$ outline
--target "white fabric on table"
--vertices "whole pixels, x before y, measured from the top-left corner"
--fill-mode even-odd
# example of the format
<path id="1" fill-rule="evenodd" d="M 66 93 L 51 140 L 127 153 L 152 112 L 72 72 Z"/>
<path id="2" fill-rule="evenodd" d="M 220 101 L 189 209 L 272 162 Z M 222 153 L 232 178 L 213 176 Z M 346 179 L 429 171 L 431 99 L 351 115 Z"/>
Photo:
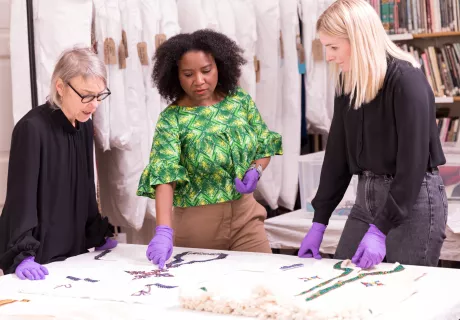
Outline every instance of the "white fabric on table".
<path id="1" fill-rule="evenodd" d="M 265 228 L 271 248 L 276 249 L 298 249 L 303 239 L 312 225 L 313 213 L 302 210 L 298 210 L 265 220 Z M 327 254 L 334 254 L 335 252 L 347 219 L 331 219 L 326 229 L 320 249 L 320 252 Z M 446 238 L 442 247 L 440 259 L 445 260 L 460 261 L 460 234 L 454 234 L 448 226 L 446 229 Z"/>
<path id="2" fill-rule="evenodd" d="M 135 303 L 131 304 L 90 299 L 65 298 L 43 295 L 18 293 L 20 289 L 31 282 L 19 280 L 15 275 L 0 276 L 0 299 L 30 299 L 28 303 L 14 303 L 0 307 L 0 319 L 28 319 L 26 315 L 31 317 L 40 315 L 62 319 L 91 319 L 98 318 L 150 320 L 153 314 L 157 317 L 171 318 L 177 316 L 188 319 L 214 319 L 220 317 L 227 319 L 240 319 L 232 316 L 220 316 L 215 314 L 199 312 L 191 312 L 180 308 L 178 299 L 173 303 L 167 302 L 166 306 L 156 303 L 151 304 Z M 419 285 L 419 292 L 394 308 L 389 308 L 385 314 L 375 317 L 380 320 L 411 319 L 425 320 L 456 319 L 460 318 L 460 303 L 456 294 L 452 294 L 460 285 L 460 271 L 456 269 L 433 268 L 405 266 L 407 270 L 428 273 L 418 281 Z M 134 265 L 138 268 L 150 268 L 145 256 L 146 246 L 122 244 L 105 256 L 108 260 L 115 258 L 121 260 L 117 262 L 100 260 L 95 260 L 94 256 L 99 253 L 92 252 L 70 258 L 65 261 L 47 265 L 51 274 L 64 276 L 71 275 L 82 277 L 87 276 L 86 272 L 90 273 L 92 269 L 105 269 L 108 275 L 112 275 L 117 271 L 124 270 L 119 266 Z M 317 270 L 324 272 L 330 269 L 338 260 L 323 259 L 319 261 L 312 259 L 300 259 L 294 256 L 258 254 L 243 252 L 229 252 L 229 256 L 220 263 L 214 263 L 215 271 L 222 275 L 249 270 L 255 278 L 259 274 L 273 274 L 282 266 L 303 263 L 306 271 L 305 277 L 311 276 L 310 271 Z M 185 251 L 216 252 L 211 250 L 176 248 L 174 254 Z M 293 269 L 284 272 L 300 273 L 301 269 Z M 45 286 L 48 280 L 34 282 Z M 200 264 L 210 268 L 214 262 Z M 186 266 L 177 268 L 177 273 L 182 267 L 185 275 Z M 190 265 L 194 275 L 196 265 Z M 111 279 L 112 283 L 117 283 L 117 279 Z M 381 264 L 387 267 L 392 266 L 388 264 Z"/>
<path id="3" fill-rule="evenodd" d="M 180 297 L 183 307 L 194 310 L 203 310 L 215 313 L 225 313 L 266 318 L 276 318 L 281 315 L 283 319 L 337 319 L 346 320 L 370 319 L 396 306 L 416 292 L 417 284 L 415 280 L 422 275 L 420 270 L 406 270 L 380 275 L 372 275 L 372 273 L 398 270 L 400 264 L 386 265 L 380 265 L 369 271 L 365 271 L 355 267 L 350 261 L 343 261 L 340 267 L 353 270 L 344 276 L 345 270 L 337 270 L 330 266 L 326 269 L 323 264 L 315 263 L 288 270 L 277 270 L 267 274 L 236 271 L 225 276 L 202 282 L 197 282 L 194 286 L 182 288 Z M 351 281 L 343 286 L 325 293 L 321 296 L 305 302 L 305 299 L 313 296 L 321 291 L 333 287 L 336 283 Z M 354 278 L 364 274 L 370 274 L 357 280 Z M 314 288 L 327 281 L 331 281 L 322 287 Z M 301 294 L 308 290 L 312 292 Z"/>

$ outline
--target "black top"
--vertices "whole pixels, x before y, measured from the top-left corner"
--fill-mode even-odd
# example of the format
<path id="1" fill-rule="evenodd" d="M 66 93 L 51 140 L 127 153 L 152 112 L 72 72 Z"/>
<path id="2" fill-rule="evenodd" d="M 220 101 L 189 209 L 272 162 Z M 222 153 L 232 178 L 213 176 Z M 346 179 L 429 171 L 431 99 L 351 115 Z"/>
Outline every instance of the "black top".
<path id="1" fill-rule="evenodd" d="M 435 99 L 431 88 L 421 69 L 415 68 L 407 62 L 395 59 L 388 59 L 388 67 L 383 86 L 374 100 L 356 110 L 349 106 L 349 96 L 335 97 L 334 114 L 327 143 L 318 192 L 312 202 L 315 212 L 313 221 L 327 224 L 333 211 L 342 199 L 353 174 L 358 174 L 364 171 L 370 171 L 377 174 L 394 176 L 385 206 L 381 212 L 377 212 L 374 223 L 385 235 L 393 228 L 401 224 L 411 211 L 420 191 L 422 182 L 427 169 L 444 164 L 445 160 L 437 129 Z"/>
<path id="2" fill-rule="evenodd" d="M 14 272 L 18 264 L 27 256 L 36 256 L 35 261 L 42 264 L 65 259 L 69 257 L 84 253 L 90 248 L 104 244 L 106 236 L 112 236 L 107 218 L 102 218 L 98 211 L 95 192 L 93 158 L 93 127 L 91 119 L 85 123 L 76 123 L 76 128 L 72 125 L 60 109 L 55 110 L 46 104 L 30 110 L 17 124 L 13 130 L 9 164 L 6 201 L 0 220 L 0 268 L 6 274 Z"/>

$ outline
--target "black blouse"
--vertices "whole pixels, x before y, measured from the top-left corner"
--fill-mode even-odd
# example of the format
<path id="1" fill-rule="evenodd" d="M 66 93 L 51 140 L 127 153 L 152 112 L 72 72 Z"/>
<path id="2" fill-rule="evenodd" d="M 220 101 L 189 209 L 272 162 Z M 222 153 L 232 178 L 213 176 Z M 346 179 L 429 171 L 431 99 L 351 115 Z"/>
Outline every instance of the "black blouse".
<path id="1" fill-rule="evenodd" d="M 374 100 L 356 110 L 349 106 L 349 96 L 341 96 L 335 98 L 334 114 L 327 143 L 318 192 L 312 202 L 315 212 L 313 221 L 327 224 L 333 211 L 342 199 L 353 174 L 358 174 L 364 171 L 370 171 L 377 174 L 394 176 L 386 203 L 382 211 L 377 213 L 374 224 L 385 234 L 402 223 L 411 211 L 419 193 L 426 170 L 446 163 L 440 141 L 436 123 L 436 110 L 434 94 L 421 69 L 415 68 L 407 62 L 395 59 L 388 59 L 388 67 L 383 86 Z"/>
<path id="2" fill-rule="evenodd" d="M 72 125 L 60 109 L 55 110 L 46 104 L 31 110 L 18 122 L 13 131 L 9 163 L 6 201 L 0 220 L 0 267 L 5 274 L 14 272 L 17 265 L 27 256 L 36 256 L 35 261 L 42 264 L 65 259 L 69 257 L 84 253 L 90 248 L 104 244 L 106 236 L 112 236 L 107 218 L 102 218 L 98 211 L 95 192 L 93 158 L 93 127 L 91 119 L 84 123 L 76 123 L 76 128 Z"/>

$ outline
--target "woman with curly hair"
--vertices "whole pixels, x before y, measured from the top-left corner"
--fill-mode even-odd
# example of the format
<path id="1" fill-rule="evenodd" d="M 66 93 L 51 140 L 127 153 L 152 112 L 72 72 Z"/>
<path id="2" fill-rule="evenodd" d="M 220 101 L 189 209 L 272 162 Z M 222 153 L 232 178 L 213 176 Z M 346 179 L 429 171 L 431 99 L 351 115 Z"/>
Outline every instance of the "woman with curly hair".
<path id="1" fill-rule="evenodd" d="M 149 163 L 141 177 L 137 194 L 156 199 L 157 230 L 147 249 L 147 257 L 161 268 L 172 254 L 173 236 L 175 246 L 228 250 L 272 253 L 264 229 L 265 210 L 254 198 L 252 192 L 256 189 L 257 183 L 272 156 L 282 154 L 282 143 L 280 135 L 268 129 L 250 96 L 238 86 L 241 66 L 246 62 L 242 56 L 242 51 L 237 44 L 223 34 L 208 30 L 202 30 L 189 34 L 180 34 L 169 39 L 157 50 L 152 78 L 162 97 L 171 103 L 161 114 L 156 127 Z"/>

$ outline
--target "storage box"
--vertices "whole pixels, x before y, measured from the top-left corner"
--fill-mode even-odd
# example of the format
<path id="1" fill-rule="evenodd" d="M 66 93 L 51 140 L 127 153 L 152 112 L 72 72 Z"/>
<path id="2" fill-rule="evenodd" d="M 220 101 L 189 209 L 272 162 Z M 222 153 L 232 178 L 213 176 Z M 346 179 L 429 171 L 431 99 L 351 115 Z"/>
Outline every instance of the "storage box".
<path id="1" fill-rule="evenodd" d="M 312 199 L 315 197 L 319 184 L 322 166 L 325 152 L 324 151 L 301 156 L 299 158 L 299 188 L 301 204 L 301 208 L 305 211 L 307 211 L 310 216 L 313 217 L 314 210 L 311 204 Z M 355 201 L 356 197 L 358 178 L 357 176 L 353 176 L 349 186 L 342 200 L 332 214 L 331 219 L 346 219 L 348 216 Z"/>
<path id="2" fill-rule="evenodd" d="M 460 200 L 460 154 L 455 154 L 447 153 L 445 154 L 446 160 L 446 164 L 439 167 L 439 173 L 442 178 L 444 183 L 447 196 L 448 200 Z"/>

